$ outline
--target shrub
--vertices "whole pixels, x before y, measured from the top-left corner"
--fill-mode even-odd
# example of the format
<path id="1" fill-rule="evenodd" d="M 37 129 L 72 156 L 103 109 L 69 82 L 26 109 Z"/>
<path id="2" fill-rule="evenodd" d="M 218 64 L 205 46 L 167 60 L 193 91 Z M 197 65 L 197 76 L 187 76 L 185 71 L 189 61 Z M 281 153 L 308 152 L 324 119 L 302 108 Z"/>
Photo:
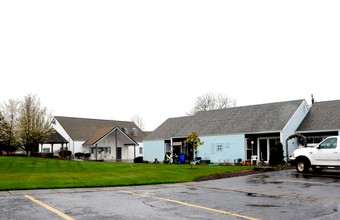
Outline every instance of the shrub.
<path id="1" fill-rule="evenodd" d="M 242 158 L 239 158 L 234 160 L 234 165 L 239 166 L 243 165 L 242 164 Z"/>
<path id="2" fill-rule="evenodd" d="M 278 142 L 276 146 L 270 149 L 270 153 L 269 164 L 272 166 L 280 165 L 284 164 L 284 160 L 283 147 L 282 143 Z"/>
<path id="3" fill-rule="evenodd" d="M 75 152 L 75 157 L 78 159 L 82 158 L 86 155 L 85 154 L 81 152 L 77 152 L 76 154 Z"/>
<path id="4" fill-rule="evenodd" d="M 34 152 L 29 155 L 32 157 L 42 157 L 42 153 L 36 152 Z"/>
<path id="5" fill-rule="evenodd" d="M 53 153 L 43 153 L 42 152 L 41 157 L 46 158 L 53 158 Z"/>
<path id="6" fill-rule="evenodd" d="M 134 160 L 134 163 L 143 163 L 143 157 L 141 156 L 134 158 L 133 162 Z"/>
<path id="7" fill-rule="evenodd" d="M 72 152 L 70 151 L 66 151 L 66 155 L 70 160 L 71 158 Z"/>

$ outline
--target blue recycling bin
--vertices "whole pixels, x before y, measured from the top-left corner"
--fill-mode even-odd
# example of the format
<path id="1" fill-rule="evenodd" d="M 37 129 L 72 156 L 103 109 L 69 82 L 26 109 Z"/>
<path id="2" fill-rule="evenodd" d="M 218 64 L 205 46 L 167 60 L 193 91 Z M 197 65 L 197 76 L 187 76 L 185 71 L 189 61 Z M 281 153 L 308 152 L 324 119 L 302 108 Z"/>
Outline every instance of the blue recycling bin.
<path id="1" fill-rule="evenodd" d="M 184 164 L 185 163 L 186 155 L 184 154 L 180 154 L 179 157 L 179 162 L 180 164 Z"/>

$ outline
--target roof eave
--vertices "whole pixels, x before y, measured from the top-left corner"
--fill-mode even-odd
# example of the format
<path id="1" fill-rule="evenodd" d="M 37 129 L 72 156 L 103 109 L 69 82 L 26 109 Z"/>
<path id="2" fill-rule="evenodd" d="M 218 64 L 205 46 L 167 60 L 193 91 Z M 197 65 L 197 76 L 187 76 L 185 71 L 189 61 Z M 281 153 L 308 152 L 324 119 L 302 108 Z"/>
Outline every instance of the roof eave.
<path id="1" fill-rule="evenodd" d="M 329 132 L 340 131 L 340 128 L 336 129 L 328 129 L 312 130 L 297 130 L 296 133 L 314 133 Z"/>

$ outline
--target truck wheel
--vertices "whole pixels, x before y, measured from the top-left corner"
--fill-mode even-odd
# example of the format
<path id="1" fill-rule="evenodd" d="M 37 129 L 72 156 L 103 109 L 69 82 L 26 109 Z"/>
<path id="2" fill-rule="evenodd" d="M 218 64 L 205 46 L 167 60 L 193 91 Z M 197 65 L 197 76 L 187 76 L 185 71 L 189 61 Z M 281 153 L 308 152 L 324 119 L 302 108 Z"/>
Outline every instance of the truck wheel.
<path id="1" fill-rule="evenodd" d="M 296 168 L 297 172 L 302 173 L 307 173 L 309 171 L 310 165 L 308 161 L 304 159 L 300 160 L 299 160 L 296 165 Z"/>

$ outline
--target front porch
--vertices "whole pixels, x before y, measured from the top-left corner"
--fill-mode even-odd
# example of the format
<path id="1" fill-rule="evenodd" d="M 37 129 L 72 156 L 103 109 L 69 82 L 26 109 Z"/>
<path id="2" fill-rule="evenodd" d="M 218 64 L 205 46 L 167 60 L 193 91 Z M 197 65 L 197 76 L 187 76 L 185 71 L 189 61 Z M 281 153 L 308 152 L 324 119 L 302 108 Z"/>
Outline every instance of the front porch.
<path id="1" fill-rule="evenodd" d="M 136 158 L 136 146 L 126 146 L 118 147 L 110 146 L 105 147 L 99 146 L 95 147 L 95 146 L 90 148 L 90 155 L 89 159 L 92 160 L 116 161 L 121 162 L 133 162 L 133 159 Z"/>
<path id="2" fill-rule="evenodd" d="M 164 162 L 175 163 L 185 163 L 188 161 L 192 161 L 194 158 L 193 146 L 190 146 L 186 144 L 185 143 L 186 138 L 173 138 L 170 140 L 165 140 L 164 143 Z"/>
<path id="3" fill-rule="evenodd" d="M 275 147 L 280 141 L 280 133 L 268 133 L 266 134 L 246 134 L 245 137 L 245 150 L 246 148 L 245 157 L 246 155 L 245 161 L 248 162 L 255 164 L 259 164 L 260 163 L 265 164 L 269 164 L 270 154 L 270 149 Z"/>

